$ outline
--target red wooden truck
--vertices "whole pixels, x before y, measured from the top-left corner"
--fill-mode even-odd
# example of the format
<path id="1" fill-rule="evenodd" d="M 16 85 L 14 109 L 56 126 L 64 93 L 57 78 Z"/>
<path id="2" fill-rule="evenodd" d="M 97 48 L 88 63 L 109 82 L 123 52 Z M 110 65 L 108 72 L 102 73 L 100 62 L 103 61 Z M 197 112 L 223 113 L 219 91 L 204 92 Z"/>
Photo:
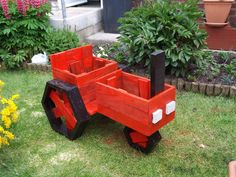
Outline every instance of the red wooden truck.
<path id="1" fill-rule="evenodd" d="M 164 83 L 165 63 L 165 53 L 161 51 L 153 53 L 151 59 L 151 80 L 122 71 L 116 62 L 94 56 L 92 46 L 88 45 L 51 55 L 50 58 L 52 68 L 53 80 L 47 82 L 42 100 L 42 104 L 46 113 L 52 129 L 72 140 L 81 136 L 91 116 L 97 113 L 102 114 L 124 125 L 124 134 L 130 146 L 146 154 L 150 152 L 161 139 L 159 131 L 162 127 L 174 119 L 176 105 L 175 101 L 176 93 L 175 87 Z"/>

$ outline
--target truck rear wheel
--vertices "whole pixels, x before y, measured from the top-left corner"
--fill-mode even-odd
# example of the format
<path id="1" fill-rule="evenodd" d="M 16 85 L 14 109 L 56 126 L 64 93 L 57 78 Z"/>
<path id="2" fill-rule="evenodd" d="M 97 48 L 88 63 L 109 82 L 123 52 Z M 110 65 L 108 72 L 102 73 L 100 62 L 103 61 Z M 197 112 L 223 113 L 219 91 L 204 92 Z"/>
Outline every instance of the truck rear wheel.
<path id="1" fill-rule="evenodd" d="M 146 136 L 130 128 L 126 127 L 124 129 L 124 134 L 127 140 L 129 145 L 133 148 L 137 150 L 143 152 L 141 153 L 147 154 L 151 152 L 155 147 L 161 139 L 161 135 L 159 131 L 155 132 L 154 134 L 150 136 Z"/>

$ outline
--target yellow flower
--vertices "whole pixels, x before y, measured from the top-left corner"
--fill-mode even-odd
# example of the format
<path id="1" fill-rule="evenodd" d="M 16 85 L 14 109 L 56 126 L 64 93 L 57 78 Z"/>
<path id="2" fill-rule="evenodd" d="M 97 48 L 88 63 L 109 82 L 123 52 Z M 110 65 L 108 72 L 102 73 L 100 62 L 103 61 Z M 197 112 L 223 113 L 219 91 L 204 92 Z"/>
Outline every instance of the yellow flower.
<path id="1" fill-rule="evenodd" d="M 14 112 L 12 115 L 12 119 L 14 123 L 16 123 L 18 119 L 19 115 L 19 113 L 18 112 Z"/>
<path id="2" fill-rule="evenodd" d="M 19 95 L 17 94 L 11 96 L 10 99 L 8 99 L 4 98 L 1 94 L 1 90 L 4 85 L 4 82 L 0 80 L 0 118 L 1 118 L 0 123 L 0 148 L 5 145 L 9 145 L 9 141 L 14 139 L 15 137 L 13 133 L 5 129 L 9 129 L 11 128 L 11 124 L 16 122 L 19 116 L 19 113 L 17 112 L 18 108 L 15 102 L 13 101 L 18 98 L 19 98 Z M 2 103 L 3 106 L 1 106 Z"/>
<path id="3" fill-rule="evenodd" d="M 1 147 L 3 143 L 2 136 L 0 136 L 0 147 Z"/>
<path id="4" fill-rule="evenodd" d="M 7 129 L 10 128 L 11 124 L 11 119 L 7 116 L 2 116 L 2 121 L 3 121 L 5 126 Z"/>
<path id="5" fill-rule="evenodd" d="M 17 109 L 17 107 L 15 103 L 11 100 L 8 101 L 9 108 L 8 108 L 10 112 L 11 113 L 15 112 Z"/>
<path id="6" fill-rule="evenodd" d="M 9 145 L 9 143 L 7 139 L 7 138 L 2 137 L 1 140 L 2 140 L 2 144 L 5 145 Z"/>
<path id="7" fill-rule="evenodd" d="M 3 127 L 0 125 L 0 133 L 3 133 L 5 131 Z"/>
<path id="8" fill-rule="evenodd" d="M 4 131 L 4 129 L 1 125 L 0 127 L 0 133 L 3 133 Z"/>
<path id="9" fill-rule="evenodd" d="M 14 100 L 19 98 L 21 96 L 18 94 L 14 94 L 13 96 L 12 94 L 11 100 Z"/>
<path id="10" fill-rule="evenodd" d="M 1 112 L 2 115 L 5 116 L 9 116 L 11 113 L 8 107 L 4 108 Z"/>
<path id="11" fill-rule="evenodd" d="M 8 131 L 4 131 L 4 133 L 8 139 L 13 140 L 14 139 L 14 135 L 10 132 Z"/>
<path id="12" fill-rule="evenodd" d="M 5 83 L 4 82 L 0 80 L 0 87 L 4 86 Z"/>
<path id="13" fill-rule="evenodd" d="M 1 101 L 2 104 L 5 104 L 9 101 L 5 98 L 2 98 Z"/>

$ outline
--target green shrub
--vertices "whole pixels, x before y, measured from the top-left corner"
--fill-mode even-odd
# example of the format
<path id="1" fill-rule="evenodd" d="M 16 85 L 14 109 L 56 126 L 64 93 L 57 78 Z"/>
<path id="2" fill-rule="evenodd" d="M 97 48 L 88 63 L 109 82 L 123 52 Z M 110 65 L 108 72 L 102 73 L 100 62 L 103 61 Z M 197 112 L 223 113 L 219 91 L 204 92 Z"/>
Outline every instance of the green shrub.
<path id="1" fill-rule="evenodd" d="M 51 54 L 59 52 L 73 48 L 80 46 L 80 43 L 78 35 L 75 33 L 64 30 L 51 30 L 48 34 L 47 38 L 43 43 L 44 48 L 48 55 Z"/>
<path id="2" fill-rule="evenodd" d="M 119 41 L 126 49 L 129 55 L 124 59 L 131 65 L 140 64 L 144 66 L 149 66 L 150 62 L 150 54 L 154 51 L 160 49 L 165 51 L 167 71 L 168 71 L 177 76 L 185 76 L 188 72 L 190 65 L 200 63 L 203 57 L 203 52 L 202 50 L 205 46 L 206 33 L 199 29 L 199 25 L 197 21 L 203 14 L 199 11 L 196 0 L 190 0 L 183 3 L 168 1 L 160 1 L 148 6 L 135 8 L 125 14 L 125 16 L 119 20 L 120 26 L 119 30 L 121 35 Z"/>
<path id="3" fill-rule="evenodd" d="M 46 1 L 32 0 L 26 1 L 29 2 L 27 5 L 25 1 L 12 1 L 2 0 L 0 4 L 0 49 L 1 47 L 0 56 L 1 54 L 0 61 L 2 60 L 6 66 L 11 68 L 19 67 L 25 58 L 31 58 L 35 54 L 41 52 L 43 48 L 43 41 L 45 41 L 47 37 L 47 34 L 50 29 L 49 18 L 48 14 L 50 11 L 50 5 Z M 14 59 L 15 56 L 19 59 Z"/>
<path id="4" fill-rule="evenodd" d="M 6 68 L 11 69 L 19 68 L 26 58 L 26 53 L 24 52 L 26 51 L 20 50 L 15 54 L 9 53 L 7 52 L 3 52 L 0 54 L 0 58 L 3 58 L 4 66 L 5 64 Z"/>

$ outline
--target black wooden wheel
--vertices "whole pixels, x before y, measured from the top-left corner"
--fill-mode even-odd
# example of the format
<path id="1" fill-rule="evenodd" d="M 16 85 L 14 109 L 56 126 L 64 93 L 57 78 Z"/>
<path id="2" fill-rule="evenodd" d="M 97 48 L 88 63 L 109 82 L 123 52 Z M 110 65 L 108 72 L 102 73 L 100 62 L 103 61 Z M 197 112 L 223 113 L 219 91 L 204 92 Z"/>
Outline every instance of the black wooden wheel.
<path id="1" fill-rule="evenodd" d="M 161 139 L 161 135 L 159 131 L 156 132 L 150 136 L 149 137 L 142 134 L 128 127 L 125 127 L 123 131 L 125 136 L 127 140 L 129 145 L 133 148 L 145 154 L 147 154 L 151 152 L 155 147 Z"/>
<path id="2" fill-rule="evenodd" d="M 73 85 L 57 80 L 52 80 L 47 82 L 42 100 L 42 104 L 52 129 L 61 134 L 72 140 L 73 140 L 81 136 L 89 119 L 89 115 L 88 114 L 81 96 L 77 87 Z"/>

